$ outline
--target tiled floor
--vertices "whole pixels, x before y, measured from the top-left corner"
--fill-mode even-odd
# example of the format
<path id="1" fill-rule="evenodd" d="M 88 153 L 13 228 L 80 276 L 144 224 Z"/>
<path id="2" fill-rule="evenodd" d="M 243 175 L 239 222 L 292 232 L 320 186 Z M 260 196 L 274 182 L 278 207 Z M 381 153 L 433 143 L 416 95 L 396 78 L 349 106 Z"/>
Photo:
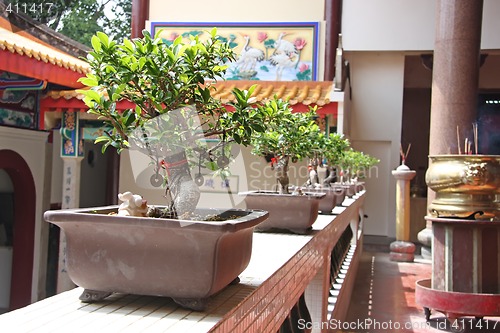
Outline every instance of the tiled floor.
<path id="1" fill-rule="evenodd" d="M 346 322 L 342 323 L 345 332 L 429 332 L 433 333 L 444 332 L 455 332 L 454 328 L 450 326 L 444 315 L 438 312 L 432 313 L 430 321 L 426 323 L 423 309 L 415 303 L 415 281 L 431 277 L 431 262 L 416 258 L 414 263 L 400 263 L 389 261 L 389 253 L 377 252 L 369 252 L 365 251 L 362 255 L 359 266 L 351 304 Z M 478 322 L 471 318 L 460 318 L 465 327 L 459 332 L 500 332 L 500 318 L 485 317 L 483 322 Z"/>

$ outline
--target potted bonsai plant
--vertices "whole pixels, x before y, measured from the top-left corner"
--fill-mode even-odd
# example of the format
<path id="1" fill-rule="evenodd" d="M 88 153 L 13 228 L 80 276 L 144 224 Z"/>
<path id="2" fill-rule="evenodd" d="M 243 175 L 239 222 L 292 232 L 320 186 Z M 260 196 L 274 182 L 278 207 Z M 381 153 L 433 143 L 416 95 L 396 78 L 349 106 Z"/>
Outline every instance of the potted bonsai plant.
<path id="1" fill-rule="evenodd" d="M 349 141 L 341 135 L 337 133 L 333 133 L 327 134 L 322 132 L 318 132 L 312 141 L 313 145 L 313 150 L 310 156 L 310 161 L 309 166 L 310 170 L 310 176 L 305 185 L 306 191 L 322 192 L 327 194 L 319 203 L 319 210 L 323 213 L 330 213 L 335 206 L 342 204 L 345 196 L 345 192 L 343 188 L 334 185 L 337 175 L 336 166 L 342 158 L 345 150 L 349 147 Z M 316 168 L 321 165 L 326 168 L 328 174 L 324 179 L 320 180 L 317 174 Z"/>
<path id="2" fill-rule="evenodd" d="M 258 226 L 256 230 L 284 229 L 298 233 L 303 233 L 307 231 L 317 218 L 319 200 L 326 195 L 322 193 L 312 193 L 302 192 L 298 186 L 291 194 L 288 174 L 290 161 L 299 161 L 311 153 L 313 147 L 313 140 L 319 131 L 319 127 L 315 122 L 316 113 L 314 109 L 306 113 L 293 112 L 288 102 L 280 99 L 273 99 L 259 106 L 260 111 L 269 116 L 265 131 L 253 133 L 251 143 L 253 148 L 252 153 L 261 156 L 272 156 L 270 166 L 274 170 L 277 183 L 277 191 L 261 190 L 256 190 L 239 193 L 244 196 L 247 207 L 253 209 L 263 209 L 269 212 L 269 218 Z"/>
<path id="3" fill-rule="evenodd" d="M 169 203 L 163 207 L 150 207 L 148 216 L 113 216 L 118 207 L 45 212 L 45 220 L 60 226 L 66 235 L 68 272 L 74 283 L 86 289 L 80 299 L 87 301 L 98 301 L 113 292 L 120 292 L 173 297 L 179 304 L 195 309 L 202 309 L 208 297 L 219 291 L 235 279 L 246 267 L 250 259 L 253 228 L 267 217 L 266 211 L 229 209 L 225 210 L 199 209 L 197 205 L 200 195 L 198 174 L 193 178 L 190 166 L 195 160 L 196 166 L 216 170 L 223 176 L 231 160 L 225 148 L 230 143 L 249 145 L 252 133 L 263 131 L 267 115 L 249 103 L 253 87 L 247 91 L 234 90 L 236 99 L 233 112 L 227 112 L 223 105 L 211 96 L 209 80 L 218 80 L 228 67 L 223 64 L 234 59 L 234 54 L 229 45 L 221 41 L 214 28 L 205 42 L 195 36 L 186 42 L 180 36 L 172 43 L 165 43 L 157 34 L 154 38 L 145 30 L 142 38 L 117 43 L 100 31 L 92 39 L 93 50 L 87 57 L 92 71 L 80 81 L 90 89 L 81 90 L 90 113 L 97 115 L 110 130 L 95 141 L 103 144 L 103 150 L 113 146 L 118 152 L 130 148 L 138 149 L 148 155 L 157 171 L 151 178 L 152 183 L 165 185 Z M 126 193 L 124 204 L 128 215 L 130 206 L 147 206 L 142 198 Z M 136 107 L 119 113 L 116 109 L 116 102 L 127 99 Z M 210 147 L 206 145 L 206 137 L 216 139 L 216 145 Z"/>
<path id="4" fill-rule="evenodd" d="M 363 179 L 367 178 L 367 173 L 369 173 L 371 168 L 380 162 L 380 160 L 370 155 L 363 152 L 358 152 L 356 158 L 357 162 L 356 165 L 356 169 L 354 170 L 355 178 L 354 178 L 356 186 L 356 193 L 364 189 L 364 183 Z"/>
<path id="5" fill-rule="evenodd" d="M 379 162 L 379 160 L 369 155 L 351 148 L 345 152 L 339 162 L 340 174 L 340 185 L 345 187 L 347 197 L 351 197 L 361 190 L 365 185 L 361 182 L 358 180 L 366 176 L 366 171 Z"/>

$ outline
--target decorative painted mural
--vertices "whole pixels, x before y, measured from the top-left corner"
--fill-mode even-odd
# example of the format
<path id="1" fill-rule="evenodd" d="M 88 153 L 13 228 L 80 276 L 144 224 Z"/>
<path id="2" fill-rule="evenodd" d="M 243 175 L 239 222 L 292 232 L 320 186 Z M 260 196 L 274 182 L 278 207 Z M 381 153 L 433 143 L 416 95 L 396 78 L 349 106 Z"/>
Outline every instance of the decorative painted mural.
<path id="1" fill-rule="evenodd" d="M 36 129 L 36 117 L 38 98 L 38 94 L 37 90 L 43 89 L 46 85 L 43 81 L 25 77 L 8 72 L 0 71 L 0 125 L 5 125 L 32 129 Z"/>
<path id="2" fill-rule="evenodd" d="M 191 35 L 197 36 L 201 39 L 209 35 L 210 30 L 215 27 L 221 39 L 231 45 L 237 55 L 236 61 L 230 63 L 225 79 L 232 80 L 298 81 L 317 80 L 318 36 L 319 23 L 315 22 L 271 23 L 192 23 L 151 22 L 151 32 L 155 34 L 160 31 L 160 35 L 166 43 L 172 43 L 179 35 L 186 39 Z"/>
<path id="3" fill-rule="evenodd" d="M 79 116 L 79 112 L 69 111 L 64 111 L 62 115 L 60 132 L 62 140 L 61 151 L 60 157 L 81 157 L 84 155 L 83 142 L 83 129 L 80 125 Z"/>

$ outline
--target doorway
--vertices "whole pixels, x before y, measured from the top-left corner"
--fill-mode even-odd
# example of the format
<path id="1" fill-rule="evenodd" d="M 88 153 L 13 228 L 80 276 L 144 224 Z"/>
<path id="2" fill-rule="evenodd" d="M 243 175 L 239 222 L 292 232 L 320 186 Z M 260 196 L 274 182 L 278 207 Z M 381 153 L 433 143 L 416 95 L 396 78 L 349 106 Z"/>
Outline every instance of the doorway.
<path id="1" fill-rule="evenodd" d="M 10 177 L 4 169 L 0 169 L 0 314 L 8 311 L 10 304 L 10 292 L 12 268 L 13 237 L 14 213 L 13 185 Z"/>
<path id="2" fill-rule="evenodd" d="M 4 180 L 9 179 L 11 183 L 11 190 L 1 197 L 2 205 L 7 210 L 2 217 L 2 221 L 4 236 L 4 248 L 11 248 L 5 251 L 8 254 L 1 265 L 9 266 L 6 261 L 11 260 L 10 285 L 8 304 L 8 310 L 12 310 L 31 304 L 32 281 L 34 253 L 35 212 L 36 206 L 36 190 L 34 180 L 30 169 L 28 165 L 21 155 L 14 151 L 6 149 L 7 150 L 0 150 L 0 168 L 2 170 Z"/>

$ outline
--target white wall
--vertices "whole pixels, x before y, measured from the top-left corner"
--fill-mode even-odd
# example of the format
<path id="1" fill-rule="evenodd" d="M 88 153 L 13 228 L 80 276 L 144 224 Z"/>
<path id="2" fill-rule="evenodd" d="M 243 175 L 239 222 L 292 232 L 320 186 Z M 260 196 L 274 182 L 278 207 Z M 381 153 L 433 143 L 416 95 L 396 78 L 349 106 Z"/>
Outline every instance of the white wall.
<path id="1" fill-rule="evenodd" d="M 500 22 L 499 18 L 500 10 L 500 1 L 496 0 L 484 0 L 483 11 L 483 23 L 482 27 L 481 48 L 486 50 L 491 49 L 500 49 Z"/>
<path id="2" fill-rule="evenodd" d="M 44 296 L 45 280 L 48 225 L 43 220 L 43 212 L 49 208 L 49 204 L 50 192 L 49 194 L 50 183 L 48 170 L 51 162 L 47 162 L 51 149 L 47 142 L 48 133 L 28 130 L 8 128 L 0 126 L 0 149 L 8 149 L 17 152 L 26 162 L 30 168 L 34 181 L 36 189 L 36 201 L 34 259 L 32 290 L 32 301 L 36 301 Z"/>
<path id="3" fill-rule="evenodd" d="M 349 0 L 343 1 L 342 24 L 343 47 L 346 51 L 373 50 L 428 50 L 433 49 L 434 39 L 435 0 L 420 0 L 416 1 L 410 0 Z"/>
<path id="4" fill-rule="evenodd" d="M 436 4 L 436 0 L 345 0 L 343 4 L 342 32 L 344 49 L 350 51 L 373 50 L 397 50 L 406 51 L 434 50 Z M 497 16 L 500 11 L 500 1 L 494 0 L 484 0 L 483 15 L 482 41 L 481 45 L 482 49 L 500 49 L 500 21 Z"/>
<path id="5" fill-rule="evenodd" d="M 346 56 L 351 65 L 352 104 L 351 102 L 352 121 L 350 134 L 354 138 L 364 140 L 385 140 L 399 138 L 401 132 L 402 106 L 404 71 L 404 53 L 376 52 L 349 52 Z"/>
<path id="6" fill-rule="evenodd" d="M 352 89 L 350 137 L 354 147 L 358 150 L 371 154 L 383 161 L 378 165 L 379 173 L 378 178 L 370 180 L 367 194 L 365 212 L 369 217 L 365 225 L 365 233 L 371 235 L 383 235 L 391 237 L 395 237 L 395 182 L 390 172 L 399 165 L 399 150 L 401 134 L 404 69 L 404 54 L 397 52 L 347 52 L 346 56 L 351 65 L 351 83 Z"/>
<path id="7" fill-rule="evenodd" d="M 202 0 L 187 0 L 180 2 L 177 0 L 150 0 L 149 21 L 192 22 L 260 22 L 264 21 L 275 22 L 286 21 L 284 22 L 298 21 L 302 22 L 315 21 L 322 21 L 324 18 L 324 0 L 275 0 L 271 1 L 267 0 L 254 0 L 250 2 L 245 0 L 219 0 L 214 2 Z"/>

